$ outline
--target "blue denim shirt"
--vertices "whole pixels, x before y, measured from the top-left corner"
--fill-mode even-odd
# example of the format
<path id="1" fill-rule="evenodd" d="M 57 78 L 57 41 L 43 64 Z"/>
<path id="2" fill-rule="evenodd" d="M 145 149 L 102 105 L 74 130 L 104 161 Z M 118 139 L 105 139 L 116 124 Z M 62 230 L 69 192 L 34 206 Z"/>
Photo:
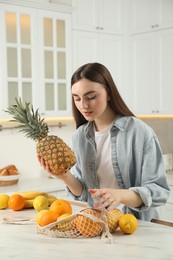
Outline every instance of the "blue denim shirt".
<path id="1" fill-rule="evenodd" d="M 120 189 L 131 189 L 138 193 L 143 201 L 142 207 L 138 208 L 125 208 L 125 213 L 129 212 L 135 215 L 139 219 L 150 221 L 153 218 L 159 218 L 159 206 L 164 205 L 168 198 L 170 191 L 166 177 L 161 149 L 157 137 L 151 128 L 141 120 L 137 118 L 129 116 L 119 116 L 116 119 L 111 129 L 111 149 L 113 166 L 118 185 Z M 83 191 L 80 197 L 73 197 L 77 200 L 86 201 L 89 206 L 93 207 L 93 201 L 88 190 L 90 188 L 99 188 L 99 184 L 96 169 L 96 146 L 94 137 L 93 122 L 86 123 L 88 124 L 83 125 L 76 130 L 72 137 L 72 148 L 75 154 L 77 161 L 77 163 L 72 167 L 71 172 L 81 183 L 83 187 Z"/>

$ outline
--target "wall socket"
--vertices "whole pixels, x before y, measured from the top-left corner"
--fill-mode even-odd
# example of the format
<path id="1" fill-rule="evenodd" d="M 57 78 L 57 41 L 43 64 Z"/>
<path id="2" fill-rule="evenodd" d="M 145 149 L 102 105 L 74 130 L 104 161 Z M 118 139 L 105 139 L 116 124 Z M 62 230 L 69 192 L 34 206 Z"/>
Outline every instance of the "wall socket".
<path id="1" fill-rule="evenodd" d="M 170 154 L 164 154 L 163 156 L 165 167 L 166 173 L 169 173 L 173 171 L 173 154 L 169 153 Z"/>

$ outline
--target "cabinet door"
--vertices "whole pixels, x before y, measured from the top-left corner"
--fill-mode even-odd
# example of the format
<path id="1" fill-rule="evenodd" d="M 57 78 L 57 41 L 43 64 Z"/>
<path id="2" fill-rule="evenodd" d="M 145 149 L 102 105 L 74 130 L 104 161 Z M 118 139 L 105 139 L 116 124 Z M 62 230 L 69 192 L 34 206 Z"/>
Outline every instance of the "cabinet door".
<path id="1" fill-rule="evenodd" d="M 37 91 L 34 87 L 34 83 L 36 80 L 37 71 L 36 58 L 35 60 L 36 52 L 36 44 L 34 36 L 35 34 L 35 20 L 36 14 L 35 10 L 27 8 L 20 8 L 22 7 L 14 8 L 11 6 L 2 4 L 1 7 L 1 43 L 0 41 L 1 46 L 0 50 L 1 56 L 1 91 L 2 101 L 1 105 L 2 109 L 4 109 L 13 104 L 15 97 L 21 97 L 25 101 L 33 103 L 34 96 L 37 96 Z M 7 117 L 8 115 L 3 112 L 0 112 L 2 117 Z"/>
<path id="2" fill-rule="evenodd" d="M 74 71 L 86 63 L 95 62 L 97 59 L 96 55 L 97 55 L 98 44 L 97 41 L 97 34 L 90 32 L 86 32 L 73 30 L 73 71 Z"/>
<path id="3" fill-rule="evenodd" d="M 0 106 L 0 114 L 2 118 L 10 117 L 3 110 L 15 103 L 15 97 L 21 97 L 23 101 L 31 102 L 35 108 L 39 108 L 41 113 L 46 117 L 66 117 L 71 116 L 71 97 L 69 94 L 70 90 L 69 85 L 71 73 L 71 14 L 48 11 L 44 11 L 40 9 L 29 8 L 22 6 L 17 6 L 0 4 L 1 15 L 0 22 L 1 29 L 0 32 L 0 55 L 1 59 L 0 84 L 1 93 Z"/>
<path id="4" fill-rule="evenodd" d="M 163 114 L 173 114 L 173 104 L 172 100 L 173 94 L 173 74 L 172 76 L 173 61 L 172 56 L 173 58 L 173 29 L 168 29 L 151 33 L 139 34 L 131 37 L 131 47 L 129 50 L 130 55 L 129 58 L 129 85 L 131 90 L 130 96 L 133 101 L 131 105 L 133 110 L 136 114 Z"/>
<path id="5" fill-rule="evenodd" d="M 173 114 L 173 72 L 172 74 L 173 68 L 173 29 L 168 29 L 166 30 L 158 31 L 156 34 L 156 38 L 157 46 L 159 61 L 159 69 L 157 74 L 156 75 L 159 79 L 161 93 L 160 94 L 160 107 L 159 109 L 160 113 L 165 114 Z"/>
<path id="6" fill-rule="evenodd" d="M 93 62 L 97 62 L 101 63 L 107 67 L 110 71 L 114 79 L 116 84 L 122 88 L 123 85 L 122 83 L 123 81 L 123 37 L 115 35 L 86 32 L 78 31 L 73 31 L 73 62 L 74 60 L 73 66 L 73 70 L 76 70 L 80 66 L 86 63 Z M 123 91 L 121 88 L 121 93 Z"/>
<path id="7" fill-rule="evenodd" d="M 124 37 L 115 35 L 107 34 L 98 34 L 98 44 L 99 48 L 96 48 L 97 52 L 97 61 L 101 63 L 107 67 L 111 73 L 114 80 L 121 93 L 123 93 L 123 71 L 124 63 L 123 42 L 123 38 Z"/>
<path id="8" fill-rule="evenodd" d="M 129 58 L 128 66 L 129 72 L 129 90 L 130 88 L 129 94 L 131 97 L 131 108 L 135 114 L 155 114 L 159 112 L 158 107 L 158 102 L 160 95 L 160 91 L 158 81 L 158 75 L 156 74 L 158 63 L 158 59 L 155 46 L 154 48 L 154 37 L 152 33 L 143 34 L 131 36 L 130 41 Z"/>
<path id="9" fill-rule="evenodd" d="M 72 0 L 72 23 L 73 29 L 89 31 L 96 31 L 98 26 L 96 19 L 96 8 L 97 8 L 95 0 Z"/>
<path id="10" fill-rule="evenodd" d="M 130 33 L 139 33 L 152 31 L 159 30 L 164 28 L 168 28 L 173 27 L 173 1 L 171 0 L 130 0 L 129 5 L 130 3 L 130 5 L 127 11 L 127 15 L 129 16 L 129 29 Z"/>
<path id="11" fill-rule="evenodd" d="M 72 9 L 73 25 L 73 29 L 78 30 L 83 30 L 93 32 L 100 32 L 109 33 L 122 34 L 123 28 L 123 1 L 121 0 L 87 0 L 89 1 L 83 0 L 72 0 Z"/>
<path id="12" fill-rule="evenodd" d="M 58 114 L 64 117 L 71 116 L 71 95 L 69 94 L 70 90 L 70 81 L 69 74 L 71 77 L 71 38 L 70 21 L 70 17 L 61 13 L 45 11 L 39 11 L 39 39 L 41 39 L 39 42 L 39 49 L 40 71 L 40 107 L 43 115 L 47 117 L 53 116 L 57 117 Z"/>

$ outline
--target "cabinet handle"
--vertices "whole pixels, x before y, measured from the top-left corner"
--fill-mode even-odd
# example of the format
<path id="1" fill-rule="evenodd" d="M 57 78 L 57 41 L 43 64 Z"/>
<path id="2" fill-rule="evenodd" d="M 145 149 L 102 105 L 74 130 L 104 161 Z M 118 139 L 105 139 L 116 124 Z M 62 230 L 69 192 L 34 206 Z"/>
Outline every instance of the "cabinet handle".
<path id="1" fill-rule="evenodd" d="M 101 28 L 97 26 L 96 28 L 97 30 Z"/>
<path id="2" fill-rule="evenodd" d="M 153 25 L 152 24 L 151 28 L 156 28 L 160 26 L 157 24 Z"/>
<path id="3" fill-rule="evenodd" d="M 159 111 L 160 110 L 152 110 L 152 113 L 156 114 L 157 113 L 158 115 Z"/>
<path id="4" fill-rule="evenodd" d="M 103 30 L 103 27 L 100 27 L 100 30 Z"/>

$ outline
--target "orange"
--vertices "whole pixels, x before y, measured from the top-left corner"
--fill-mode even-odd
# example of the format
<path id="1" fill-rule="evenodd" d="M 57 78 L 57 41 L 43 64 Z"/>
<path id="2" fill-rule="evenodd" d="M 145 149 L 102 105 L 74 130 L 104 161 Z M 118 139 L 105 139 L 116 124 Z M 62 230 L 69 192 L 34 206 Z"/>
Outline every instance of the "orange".
<path id="1" fill-rule="evenodd" d="M 25 201 L 24 197 L 19 194 L 15 194 L 11 195 L 8 201 L 8 205 L 11 209 L 16 211 L 19 210 L 23 209 L 25 205 Z"/>
<path id="2" fill-rule="evenodd" d="M 44 213 L 48 211 L 49 210 L 45 209 L 40 211 L 36 214 L 36 221 L 39 225 L 40 223 L 40 219 Z"/>
<path id="3" fill-rule="evenodd" d="M 39 222 L 38 224 L 41 226 L 45 226 L 51 223 L 56 221 L 58 217 L 58 214 L 55 212 L 49 210 L 45 212 L 38 217 L 40 218 L 37 218 Z"/>
<path id="4" fill-rule="evenodd" d="M 119 209 L 115 208 L 109 211 L 106 211 L 105 214 L 106 218 L 110 233 L 114 233 L 118 227 L 118 223 L 119 219 L 123 214 Z"/>
<path id="5" fill-rule="evenodd" d="M 138 225 L 138 220 L 136 218 L 133 214 L 124 214 L 124 215 L 120 217 L 119 222 L 119 226 L 122 232 L 124 232 L 126 234 L 132 234 L 137 229 Z"/>
<path id="6" fill-rule="evenodd" d="M 75 225 L 77 230 L 86 237 L 94 237 L 100 234 L 102 230 L 102 224 L 97 222 L 93 220 L 88 217 L 82 215 L 78 215 L 75 219 Z M 95 217 L 100 219 L 101 217 L 101 216 L 100 212 L 92 209 L 86 209 L 81 212 L 83 212 Z"/>
<path id="7" fill-rule="evenodd" d="M 72 214 L 72 208 L 71 204 L 67 201 L 62 199 L 58 199 L 54 201 L 51 205 L 49 209 L 54 212 L 56 212 L 60 215 L 59 216 L 66 213 L 71 214 Z"/>

